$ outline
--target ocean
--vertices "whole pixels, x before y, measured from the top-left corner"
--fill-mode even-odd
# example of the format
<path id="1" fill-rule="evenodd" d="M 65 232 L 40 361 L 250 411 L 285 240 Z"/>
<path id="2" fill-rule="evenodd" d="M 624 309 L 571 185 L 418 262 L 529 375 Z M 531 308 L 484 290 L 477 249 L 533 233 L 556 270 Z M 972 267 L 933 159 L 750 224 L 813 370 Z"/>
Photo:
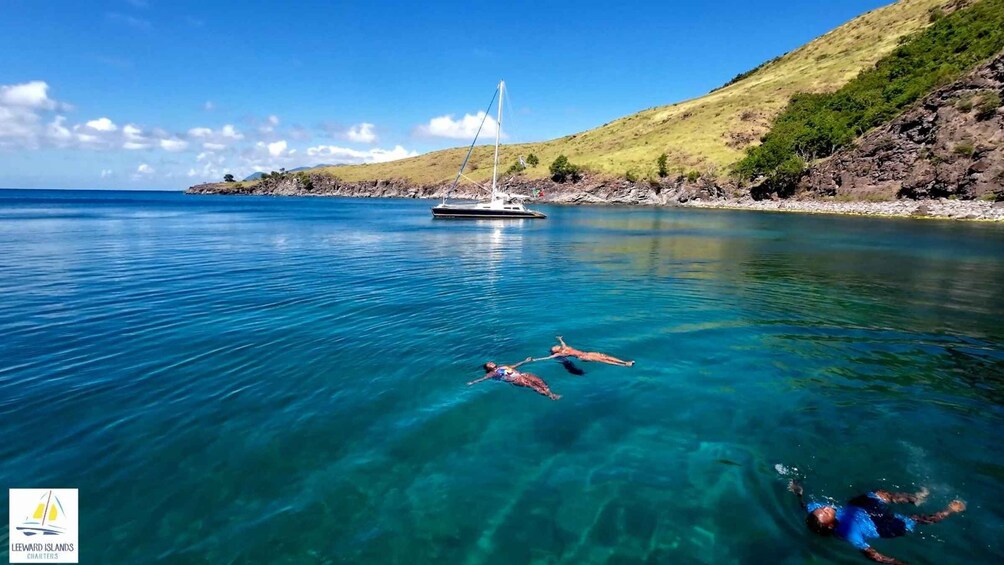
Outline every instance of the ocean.
<path id="1" fill-rule="evenodd" d="M 871 489 L 932 491 L 923 512 L 933 512 L 958 497 L 969 510 L 903 538 L 874 542 L 880 552 L 914 563 L 1002 563 L 1004 551 L 1004 225 L 681 209 L 546 207 L 544 221 L 435 221 L 424 201 L 192 196 L 158 192 L 0 190 L 0 488 L 79 488 L 79 554 L 82 563 L 714 563 L 862 563 L 849 544 L 809 533 L 786 481 L 798 476 L 812 500 L 844 500 Z M 525 365 L 563 398 L 554 402 L 527 389 L 492 381 L 467 386 L 486 361 L 509 363 L 547 354 L 557 334 L 576 347 L 637 361 L 632 368 L 575 362 L 586 373 L 575 376 L 554 360 Z"/>

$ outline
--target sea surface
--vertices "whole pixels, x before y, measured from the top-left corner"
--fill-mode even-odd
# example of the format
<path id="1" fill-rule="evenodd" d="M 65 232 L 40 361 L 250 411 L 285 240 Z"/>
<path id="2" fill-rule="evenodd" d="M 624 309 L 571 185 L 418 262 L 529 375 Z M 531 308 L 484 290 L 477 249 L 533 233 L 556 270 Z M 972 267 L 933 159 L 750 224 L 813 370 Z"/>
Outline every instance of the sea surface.
<path id="1" fill-rule="evenodd" d="M 872 488 L 932 491 L 921 511 L 934 512 L 958 496 L 969 510 L 903 539 L 875 541 L 877 550 L 912 563 L 1004 563 L 1004 225 L 677 209 L 546 207 L 547 221 L 435 221 L 424 201 L 188 196 L 179 193 L 3 190 L 0 198 L 0 488 L 78 487 L 81 563 L 618 563 L 863 563 L 849 544 L 811 535 L 786 481 L 799 476 L 812 498 L 844 500 Z M 563 396 L 558 402 L 498 381 L 466 386 L 486 360 L 508 363 L 546 354 L 558 334 L 573 346 L 638 361 L 632 368 L 577 362 L 584 375 L 572 375 L 554 360 L 524 366 Z"/>

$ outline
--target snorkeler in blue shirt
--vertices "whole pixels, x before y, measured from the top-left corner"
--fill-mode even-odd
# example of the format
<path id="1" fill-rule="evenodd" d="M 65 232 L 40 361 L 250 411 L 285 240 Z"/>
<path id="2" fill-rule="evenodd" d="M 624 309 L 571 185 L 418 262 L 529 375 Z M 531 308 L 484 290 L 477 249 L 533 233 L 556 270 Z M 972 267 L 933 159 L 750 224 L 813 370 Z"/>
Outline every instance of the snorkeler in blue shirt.
<path id="1" fill-rule="evenodd" d="M 803 489 L 797 481 L 790 481 L 789 490 L 798 496 L 802 508 L 807 511 L 806 524 L 813 532 L 825 536 L 834 535 L 847 541 L 871 560 L 880 563 L 906 565 L 902 562 L 879 553 L 867 543 L 866 539 L 900 537 L 914 530 L 916 524 L 932 524 L 940 521 L 952 514 L 964 511 L 966 507 L 962 500 L 953 500 L 945 510 L 933 514 L 905 516 L 891 511 L 889 503 L 908 503 L 916 505 L 923 503 L 929 493 L 925 488 L 916 494 L 894 493 L 881 490 L 875 490 L 851 499 L 845 506 L 838 506 L 815 503 L 805 504 L 803 497 Z"/>

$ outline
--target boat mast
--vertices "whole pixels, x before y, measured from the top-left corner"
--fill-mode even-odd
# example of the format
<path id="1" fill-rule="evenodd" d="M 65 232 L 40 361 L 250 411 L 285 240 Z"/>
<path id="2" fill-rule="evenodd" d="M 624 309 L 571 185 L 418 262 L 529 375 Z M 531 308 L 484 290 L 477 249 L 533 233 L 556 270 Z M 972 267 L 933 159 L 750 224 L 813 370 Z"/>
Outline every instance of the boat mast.
<path id="1" fill-rule="evenodd" d="M 497 174 L 500 136 L 502 124 L 502 113 L 504 89 L 504 79 L 499 84 L 498 117 L 497 122 L 495 148 L 492 185 L 492 200 L 493 202 L 497 200 Z"/>

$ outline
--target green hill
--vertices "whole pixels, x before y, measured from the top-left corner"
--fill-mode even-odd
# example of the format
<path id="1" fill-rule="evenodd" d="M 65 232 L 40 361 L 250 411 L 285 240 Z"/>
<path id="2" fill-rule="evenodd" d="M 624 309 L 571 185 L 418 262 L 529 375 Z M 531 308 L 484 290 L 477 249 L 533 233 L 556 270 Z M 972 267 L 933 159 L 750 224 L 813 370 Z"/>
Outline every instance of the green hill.
<path id="1" fill-rule="evenodd" d="M 560 153 L 568 156 L 570 161 L 591 171 L 614 176 L 634 175 L 641 178 L 655 174 L 657 156 L 667 153 L 669 168 L 718 175 L 743 157 L 745 148 L 756 143 L 795 93 L 819 93 L 835 91 L 896 48 L 901 37 L 922 30 L 933 21 L 932 11 L 949 10 L 965 2 L 940 0 L 903 0 L 864 14 L 805 45 L 760 67 L 722 88 L 695 99 L 645 110 L 582 133 L 540 143 L 504 146 L 500 158 L 506 167 L 520 155 L 537 154 L 541 164 L 525 171 L 530 178 L 548 176 L 547 167 Z M 453 148 L 393 162 L 321 169 L 346 181 L 381 179 L 401 179 L 418 184 L 429 184 L 452 180 L 467 148 Z M 491 147 L 478 147 L 474 153 L 467 175 L 477 180 L 491 177 Z"/>

